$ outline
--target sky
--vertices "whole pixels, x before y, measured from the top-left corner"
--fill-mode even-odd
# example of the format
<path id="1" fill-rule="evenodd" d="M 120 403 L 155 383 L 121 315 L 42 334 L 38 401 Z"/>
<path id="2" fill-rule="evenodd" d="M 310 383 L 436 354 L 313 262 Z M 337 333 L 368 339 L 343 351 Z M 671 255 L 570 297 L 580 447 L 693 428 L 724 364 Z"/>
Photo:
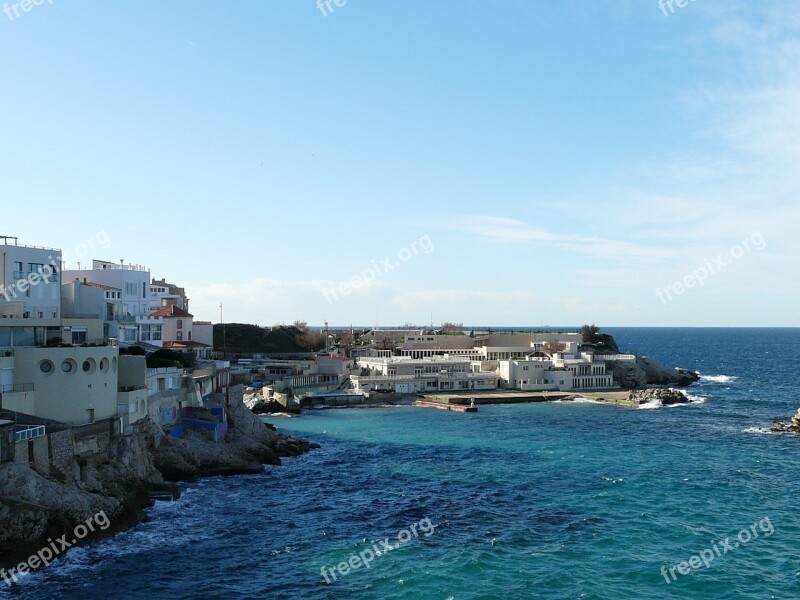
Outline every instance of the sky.
<path id="1" fill-rule="evenodd" d="M 118 2 L 50 0 L 26 7 L 0 0 L 0 234 L 16 236 L 21 244 L 60 248 L 71 269 L 94 258 L 146 265 L 154 276 L 185 287 L 196 319 L 228 322 L 392 325 L 452 322 L 491 326 L 578 326 L 800 326 L 797 306 L 800 243 L 800 5 L 794 0 L 689 0 L 685 6 L 654 0 L 349 0 L 318 6 L 317 0 Z"/>

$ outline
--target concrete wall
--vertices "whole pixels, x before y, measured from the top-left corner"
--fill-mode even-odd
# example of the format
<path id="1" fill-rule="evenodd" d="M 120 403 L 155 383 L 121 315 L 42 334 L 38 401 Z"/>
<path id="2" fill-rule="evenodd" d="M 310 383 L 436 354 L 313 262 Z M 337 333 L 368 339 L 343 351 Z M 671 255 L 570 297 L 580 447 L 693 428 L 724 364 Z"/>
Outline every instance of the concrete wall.
<path id="1" fill-rule="evenodd" d="M 82 328 L 86 330 L 86 339 L 88 343 L 96 343 L 100 340 L 104 340 L 104 320 L 97 318 L 88 319 L 78 318 L 62 318 L 62 326 L 65 328 L 70 328 L 70 331 L 64 331 L 64 342 L 68 343 L 72 343 L 71 332 L 72 328 Z"/>
<path id="2" fill-rule="evenodd" d="M 119 363 L 118 383 L 119 387 L 140 388 L 147 388 L 147 375 L 146 358 L 143 356 L 129 355 L 119 355 Z"/>
<path id="3" fill-rule="evenodd" d="M 70 281 L 64 281 L 62 285 L 61 296 L 62 294 L 62 312 L 63 316 L 68 317 L 74 315 L 91 315 L 97 318 L 104 319 L 106 308 L 105 293 L 104 289 L 83 285 L 79 279 Z"/>
<path id="4" fill-rule="evenodd" d="M 25 466 L 30 466 L 41 475 L 49 476 L 50 472 L 50 465 L 48 443 L 46 435 L 32 440 L 15 441 L 15 454 L 14 461 Z"/>
<path id="5" fill-rule="evenodd" d="M 68 424 L 79 425 L 106 418 L 115 417 L 117 413 L 117 389 L 118 349 L 111 347 L 72 347 L 68 348 L 16 348 L 15 353 L 15 383 L 33 383 L 36 391 L 35 416 L 57 420 Z"/>
<path id="6" fill-rule="evenodd" d="M 26 391 L 22 392 L 6 392 L 2 394 L 2 403 L 4 409 L 26 414 L 31 415 L 36 415 L 36 396 L 35 391 Z"/>
<path id="7" fill-rule="evenodd" d="M 193 341 L 199 342 L 213 346 L 213 323 L 200 321 L 198 322 L 193 322 L 192 328 L 193 334 Z"/>

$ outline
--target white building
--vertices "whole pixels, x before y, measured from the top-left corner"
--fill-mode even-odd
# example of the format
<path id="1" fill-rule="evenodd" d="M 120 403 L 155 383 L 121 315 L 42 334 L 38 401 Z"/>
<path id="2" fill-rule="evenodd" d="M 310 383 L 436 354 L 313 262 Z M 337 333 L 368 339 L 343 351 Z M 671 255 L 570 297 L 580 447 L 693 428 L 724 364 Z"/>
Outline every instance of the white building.
<path id="1" fill-rule="evenodd" d="M 401 393 L 415 393 L 420 392 L 486 390 L 496 389 L 497 380 L 494 372 L 481 371 L 481 363 L 472 361 L 467 358 L 446 356 L 420 359 L 413 359 L 409 357 L 363 357 L 358 360 L 358 365 L 362 370 L 362 375 L 351 376 L 355 389 L 364 391 L 375 390 L 389 390 Z"/>
<path id="2" fill-rule="evenodd" d="M 61 253 L 57 249 L 18 245 L 17 238 L 0 236 L 0 347 L 43 345 L 49 339 L 60 337 L 61 315 Z"/>
<path id="3" fill-rule="evenodd" d="M 592 352 L 584 352 L 579 355 L 558 353 L 551 357 L 530 357 L 500 360 L 498 373 L 502 387 L 527 391 L 569 391 L 613 389 L 617 387 L 614 383 L 612 374 L 607 372 L 605 361 L 596 360 Z"/>

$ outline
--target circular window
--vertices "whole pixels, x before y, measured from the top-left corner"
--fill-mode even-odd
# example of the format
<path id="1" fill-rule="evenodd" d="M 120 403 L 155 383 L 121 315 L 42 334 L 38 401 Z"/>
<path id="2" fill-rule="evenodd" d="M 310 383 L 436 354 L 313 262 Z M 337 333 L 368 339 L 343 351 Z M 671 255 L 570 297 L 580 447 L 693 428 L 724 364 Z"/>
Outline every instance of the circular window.
<path id="1" fill-rule="evenodd" d="M 62 363 L 61 368 L 64 373 L 74 373 L 76 369 L 76 365 L 75 361 L 71 360 L 64 360 Z"/>
<path id="2" fill-rule="evenodd" d="M 94 372 L 96 368 L 96 362 L 91 358 L 83 361 L 82 366 L 82 370 L 86 373 L 90 373 L 90 374 Z"/>
<path id="3" fill-rule="evenodd" d="M 102 358 L 100 362 L 100 368 L 101 372 L 105 373 L 108 371 L 109 367 L 109 362 L 107 358 Z"/>
<path id="4" fill-rule="evenodd" d="M 39 367 L 41 371 L 42 372 L 46 374 L 52 373 L 54 366 L 52 362 L 48 360 L 43 360 L 42 362 L 41 360 Z"/>

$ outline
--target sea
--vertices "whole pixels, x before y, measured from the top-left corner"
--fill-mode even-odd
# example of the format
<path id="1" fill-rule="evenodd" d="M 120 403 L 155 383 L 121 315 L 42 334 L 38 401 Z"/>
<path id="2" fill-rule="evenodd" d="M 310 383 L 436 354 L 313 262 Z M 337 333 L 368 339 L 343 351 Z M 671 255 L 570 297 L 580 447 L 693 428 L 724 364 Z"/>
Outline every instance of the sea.
<path id="1" fill-rule="evenodd" d="M 413 407 L 308 411 L 298 418 L 270 418 L 279 429 L 320 443 L 322 448 L 256 475 L 205 479 L 182 485 L 184 494 L 176 503 L 159 502 L 149 512 L 150 521 L 105 542 L 71 551 L 49 567 L 28 575 L 9 588 L 0 581 L 0 598 L 253 599 L 483 599 L 800 598 L 800 435 L 768 433 L 772 419 L 789 419 L 800 407 L 800 329 L 609 328 L 621 348 L 700 372 L 703 378 L 687 390 L 693 402 L 688 405 L 632 409 L 582 401 L 482 407 L 473 415 Z"/>

